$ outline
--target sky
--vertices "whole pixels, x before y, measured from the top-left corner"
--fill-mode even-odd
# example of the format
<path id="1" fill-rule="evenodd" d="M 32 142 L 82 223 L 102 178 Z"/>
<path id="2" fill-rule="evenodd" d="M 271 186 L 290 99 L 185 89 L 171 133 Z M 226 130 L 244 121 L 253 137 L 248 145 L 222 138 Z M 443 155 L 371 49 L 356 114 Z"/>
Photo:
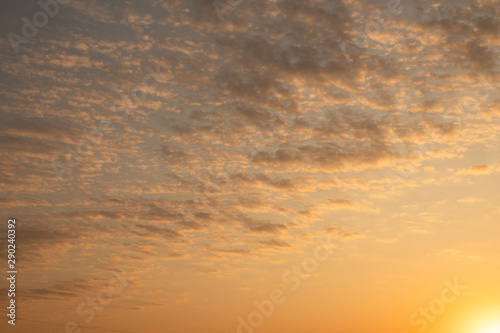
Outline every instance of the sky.
<path id="1" fill-rule="evenodd" d="M 377 333 L 500 333 L 500 242 L 500 195 L 499 96 L 500 4 L 496 1 L 423 1 L 169 0 L 58 0 L 0 1 L 0 203 L 2 266 L 0 331 L 4 332 L 77 333 L 83 332 L 178 333 L 372 332 Z M 16 218 L 16 325 L 8 324 L 7 223 Z"/>

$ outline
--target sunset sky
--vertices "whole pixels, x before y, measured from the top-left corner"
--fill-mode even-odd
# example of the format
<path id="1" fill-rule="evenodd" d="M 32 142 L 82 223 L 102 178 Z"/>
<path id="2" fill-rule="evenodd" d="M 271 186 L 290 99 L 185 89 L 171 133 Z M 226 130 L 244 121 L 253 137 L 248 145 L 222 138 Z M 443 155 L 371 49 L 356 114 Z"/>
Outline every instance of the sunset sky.
<path id="1" fill-rule="evenodd" d="M 59 0 L 12 0 L 0 2 L 0 184 L 1 240 L 0 331 L 21 333 L 106 332 L 151 333 L 334 333 L 500 333 L 500 97 L 499 93 L 500 1 L 423 1 L 175 0 Z M 17 325 L 7 324 L 7 219 L 17 218 Z"/>

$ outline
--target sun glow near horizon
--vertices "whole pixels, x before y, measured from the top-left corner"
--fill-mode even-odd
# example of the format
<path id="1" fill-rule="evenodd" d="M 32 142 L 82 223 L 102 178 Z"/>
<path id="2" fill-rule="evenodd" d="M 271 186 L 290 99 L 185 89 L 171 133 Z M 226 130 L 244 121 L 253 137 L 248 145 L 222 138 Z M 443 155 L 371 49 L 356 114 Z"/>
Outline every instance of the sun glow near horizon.
<path id="1" fill-rule="evenodd" d="M 478 333 L 500 333 L 500 322 L 499 322 L 492 325 L 488 325 L 486 326 L 482 329 L 480 329 Z"/>
<path id="2" fill-rule="evenodd" d="M 477 303 L 474 301 L 464 305 L 463 309 L 453 313 L 450 319 L 456 329 L 453 331 L 463 333 L 500 333 L 500 308 L 498 305 L 494 305 L 484 300 Z M 439 330 L 440 333 L 443 330 Z"/>

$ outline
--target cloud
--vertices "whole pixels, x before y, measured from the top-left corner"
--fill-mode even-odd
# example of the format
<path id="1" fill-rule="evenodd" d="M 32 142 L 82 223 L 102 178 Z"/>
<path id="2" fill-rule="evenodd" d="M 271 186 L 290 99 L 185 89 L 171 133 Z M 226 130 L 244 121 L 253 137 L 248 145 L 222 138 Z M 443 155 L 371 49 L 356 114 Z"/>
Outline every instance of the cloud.
<path id="1" fill-rule="evenodd" d="M 461 199 L 458 199 L 457 202 L 464 203 L 474 203 L 483 202 L 484 200 L 480 198 L 471 196 L 468 196 Z"/>
<path id="2" fill-rule="evenodd" d="M 266 233 L 277 234 L 288 229 L 289 228 L 285 225 L 276 223 L 264 222 L 253 222 L 255 223 L 250 223 L 249 226 L 250 230 L 255 233 Z"/>
<path id="3" fill-rule="evenodd" d="M 459 169 L 455 171 L 456 176 L 457 175 L 482 175 L 489 174 L 494 171 L 492 169 L 489 165 L 476 165 L 468 168 Z"/>
<path id="4" fill-rule="evenodd" d="M 155 302 L 139 302 L 134 306 L 127 309 L 132 310 L 142 311 L 146 309 L 157 308 L 162 308 L 166 306 L 166 304 Z"/>
<path id="5" fill-rule="evenodd" d="M 140 224 L 136 226 L 137 232 L 140 236 L 159 237 L 167 239 L 175 239 L 185 237 L 180 232 L 171 229 L 165 226 L 165 227 L 147 224 Z"/>
<path id="6" fill-rule="evenodd" d="M 272 247 L 292 247 L 292 246 L 289 242 L 273 239 L 270 240 L 265 240 L 259 241 L 260 244 L 265 246 Z"/>
<path id="7" fill-rule="evenodd" d="M 366 236 L 360 233 L 356 232 L 350 232 L 342 235 L 342 239 L 350 240 L 355 239 L 361 238 L 365 238 Z"/>
<path id="8" fill-rule="evenodd" d="M 340 233 L 343 229 L 342 227 L 336 226 L 330 226 L 332 227 L 328 227 L 325 231 L 327 233 L 334 234 L 336 235 Z"/>
<path id="9" fill-rule="evenodd" d="M 346 199 L 333 198 L 329 198 L 326 200 L 329 205 L 328 207 L 337 208 L 335 207 L 342 208 L 352 208 L 356 206 L 355 204 L 350 201 Z"/>
<path id="10" fill-rule="evenodd" d="M 252 250 L 248 249 L 227 249 L 211 248 L 211 251 L 216 252 L 228 254 L 243 254 L 247 255 L 252 253 Z"/>
<path id="11" fill-rule="evenodd" d="M 265 152 L 258 152 L 254 157 L 253 162 L 260 165 L 294 171 L 302 169 L 307 170 L 337 171 L 360 170 L 370 167 L 380 166 L 397 158 L 397 154 L 389 150 L 386 146 L 379 144 L 354 148 L 348 148 L 333 144 L 316 146 L 308 145 L 295 148 L 286 148 L 280 149 L 273 153 Z"/>
<path id="12" fill-rule="evenodd" d="M 105 279 L 101 278 L 91 278 L 87 279 L 76 279 L 55 284 L 51 287 L 29 289 L 25 292 L 20 291 L 20 297 L 24 299 L 49 300 L 65 300 L 79 298 L 83 298 L 85 295 L 94 290 L 98 290 L 97 288 L 105 282 Z"/>

